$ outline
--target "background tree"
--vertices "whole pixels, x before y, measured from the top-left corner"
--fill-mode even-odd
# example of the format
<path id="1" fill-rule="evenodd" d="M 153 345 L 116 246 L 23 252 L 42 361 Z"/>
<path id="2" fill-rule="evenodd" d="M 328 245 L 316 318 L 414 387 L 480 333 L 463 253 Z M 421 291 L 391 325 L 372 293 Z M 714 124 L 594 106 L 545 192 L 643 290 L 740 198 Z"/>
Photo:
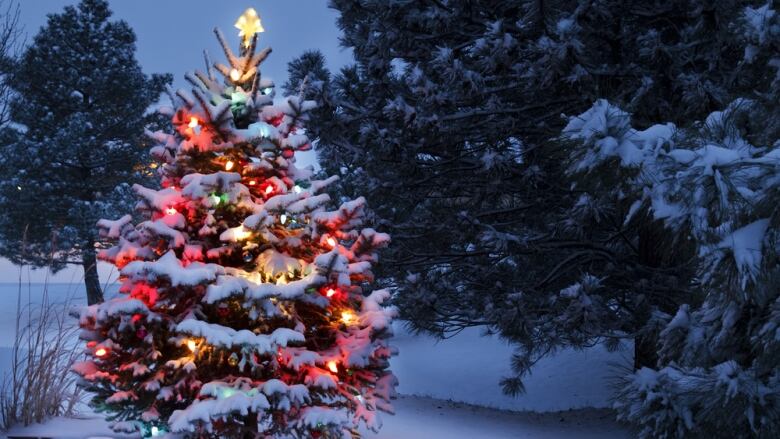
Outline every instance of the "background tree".
<path id="1" fill-rule="evenodd" d="M 125 21 L 108 21 L 111 13 L 105 0 L 83 0 L 76 6 L 67 6 L 61 14 L 52 14 L 24 53 L 10 80 L 15 93 L 10 106 L 10 115 L 13 125 L 4 133 L 5 143 L 0 157 L 3 175 L 0 185 L 0 207 L 4 213 L 0 222 L 0 254 L 16 263 L 28 263 L 39 266 L 49 265 L 56 270 L 68 264 L 82 264 L 89 303 L 103 301 L 97 272 L 95 247 L 98 243 L 95 226 L 98 219 L 115 211 L 126 202 L 131 182 L 142 180 L 147 172 L 143 154 L 146 144 L 144 130 L 156 117 L 147 113 L 171 79 L 166 75 L 144 76 L 134 56 L 135 36 Z"/>
<path id="2" fill-rule="evenodd" d="M 483 326 L 514 342 L 519 349 L 513 363 L 516 375 L 503 381 L 508 392 L 521 391 L 521 377 L 537 359 L 564 346 L 583 347 L 605 340 L 615 347 L 620 339 L 635 339 L 635 367 L 656 366 L 656 339 L 663 326 L 654 316 L 674 314 L 680 303 L 700 304 L 704 293 L 697 287 L 695 249 L 684 236 L 666 234 L 663 223 L 645 210 L 626 217 L 635 205 L 626 195 L 627 181 L 636 176 L 636 168 L 578 167 L 567 142 L 558 138 L 567 121 L 561 114 L 580 114 L 603 97 L 631 113 L 634 126 L 641 130 L 661 120 L 687 126 L 728 105 L 733 96 L 751 94 L 756 84 L 765 82 L 766 74 L 743 60 L 747 43 L 733 32 L 744 6 L 754 2 L 682 0 L 652 3 L 626 0 L 553 2 L 486 0 L 451 2 L 370 2 L 355 0 L 331 0 L 331 5 L 339 11 L 344 44 L 354 50 L 357 62 L 333 77 L 321 94 L 330 111 L 311 126 L 324 170 L 343 176 L 340 188 L 347 196 L 358 189 L 370 200 L 377 222 L 395 237 L 380 275 L 398 288 L 397 303 L 414 328 L 446 337 L 468 326 Z"/>

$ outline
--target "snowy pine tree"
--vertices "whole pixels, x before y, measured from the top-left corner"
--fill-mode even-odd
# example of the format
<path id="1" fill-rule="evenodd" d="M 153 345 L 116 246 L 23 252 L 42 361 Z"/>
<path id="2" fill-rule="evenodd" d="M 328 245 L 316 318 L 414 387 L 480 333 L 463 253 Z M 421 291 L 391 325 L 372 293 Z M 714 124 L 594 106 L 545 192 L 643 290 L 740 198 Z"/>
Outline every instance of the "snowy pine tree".
<path id="1" fill-rule="evenodd" d="M 145 111 L 158 100 L 170 78 L 166 75 L 144 75 L 135 58 L 135 36 L 125 21 L 109 21 L 111 13 L 105 0 L 83 0 L 76 6 L 67 6 L 62 14 L 52 14 L 24 54 L 10 81 L 15 91 L 10 113 L 13 124 L 5 132 L 0 164 L 3 173 L 0 179 L 0 208 L 4 213 L 0 222 L 0 254 L 18 263 L 27 263 L 59 269 L 68 264 L 82 264 L 89 303 L 102 302 L 102 293 L 96 267 L 95 246 L 100 243 L 93 224 L 102 216 L 115 213 L 126 206 L 131 183 L 143 181 L 144 151 L 148 145 L 143 130 L 158 119 Z"/>
<path id="2" fill-rule="evenodd" d="M 337 179 L 312 180 L 312 169 L 295 166 L 295 153 L 311 147 L 302 125 L 314 103 L 295 96 L 275 100 L 274 84 L 259 72 L 271 49 L 257 50 L 258 32 L 263 31 L 258 15 L 250 8 L 237 22 L 243 38 L 239 55 L 232 53 L 220 31 L 216 31 L 228 63 L 207 64 L 207 71 L 186 75 L 193 92 L 177 91 L 171 113 L 175 134 L 155 133 L 158 145 L 153 149 L 163 189 L 155 190 L 136 185 L 138 208 L 146 220 L 134 225 L 129 215 L 115 221 L 101 220 L 101 235 L 118 241 L 115 246 L 100 253 L 100 257 L 117 265 L 122 276 L 121 296 L 83 311 L 80 320 L 91 359 L 75 366 L 86 387 L 94 393 L 93 406 L 110 413 L 116 430 L 139 431 L 150 437 L 165 431 L 183 432 L 199 437 L 356 438 L 360 422 L 375 430 L 382 426 L 376 410 L 390 411 L 396 379 L 387 369 L 393 350 L 386 344 L 395 310 L 381 305 L 390 296 L 386 290 L 367 291 L 377 250 L 389 243 L 388 235 L 363 227 L 365 202 L 362 198 L 345 202 L 332 211 L 330 197 L 323 191 Z"/>
<path id="3" fill-rule="evenodd" d="M 339 188 L 347 195 L 359 191 L 369 199 L 379 222 L 394 235 L 394 246 L 387 250 L 380 277 L 391 278 L 399 287 L 398 305 L 416 328 L 445 336 L 469 326 L 484 326 L 513 342 L 518 351 L 513 363 L 515 374 L 503 382 L 508 392 L 522 391 L 522 376 L 541 357 L 565 346 L 585 347 L 605 340 L 613 348 L 626 339 L 635 340 L 634 367 L 654 366 L 658 359 L 656 342 L 663 325 L 655 315 L 673 315 L 681 303 L 701 303 L 705 295 L 696 288 L 696 246 L 668 233 L 662 221 L 641 210 L 624 222 L 633 205 L 630 181 L 638 176 L 636 168 L 614 166 L 621 158 L 589 168 L 575 162 L 593 155 L 598 139 L 591 133 L 579 139 L 559 137 L 568 120 L 559 116 L 582 114 L 601 97 L 629 114 L 638 132 L 664 121 L 687 127 L 730 104 L 734 97 L 752 94 L 756 85 L 771 82 L 771 74 L 743 60 L 745 48 L 755 46 L 733 30 L 740 26 L 743 7 L 751 2 L 686 0 L 659 2 L 620 0 L 509 1 L 505 0 L 390 2 L 334 0 L 345 45 L 353 49 L 358 63 L 331 77 L 328 89 L 320 93 L 331 110 L 311 127 L 326 169 L 343 177 Z M 630 127 L 628 114 L 607 114 L 617 110 L 604 104 L 595 112 L 610 122 L 602 137 L 618 138 Z M 586 141 L 589 148 L 573 157 L 570 143 Z M 662 141 L 660 133 L 650 131 L 648 141 Z M 766 30 L 751 37 L 767 42 Z M 601 144 L 611 150 L 622 146 Z"/>

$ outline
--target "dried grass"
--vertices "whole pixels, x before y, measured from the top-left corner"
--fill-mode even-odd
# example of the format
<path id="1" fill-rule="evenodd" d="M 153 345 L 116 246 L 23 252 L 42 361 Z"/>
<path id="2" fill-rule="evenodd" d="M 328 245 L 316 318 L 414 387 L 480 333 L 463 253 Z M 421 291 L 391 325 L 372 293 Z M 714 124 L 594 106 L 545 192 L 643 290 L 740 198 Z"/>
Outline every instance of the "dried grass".
<path id="1" fill-rule="evenodd" d="M 74 319 L 69 314 L 70 300 L 53 304 L 49 299 L 48 290 L 48 280 L 43 286 L 43 295 L 40 303 L 34 303 L 29 295 L 23 306 L 23 287 L 20 274 L 17 302 L 15 340 L 12 349 L 10 371 L 5 372 L 0 389 L 0 426 L 6 430 L 15 425 L 29 425 L 33 423 L 41 422 L 50 417 L 71 415 L 80 399 L 80 391 L 75 384 L 76 377 L 70 371 L 72 365 L 81 354 L 77 341 L 78 328 Z"/>

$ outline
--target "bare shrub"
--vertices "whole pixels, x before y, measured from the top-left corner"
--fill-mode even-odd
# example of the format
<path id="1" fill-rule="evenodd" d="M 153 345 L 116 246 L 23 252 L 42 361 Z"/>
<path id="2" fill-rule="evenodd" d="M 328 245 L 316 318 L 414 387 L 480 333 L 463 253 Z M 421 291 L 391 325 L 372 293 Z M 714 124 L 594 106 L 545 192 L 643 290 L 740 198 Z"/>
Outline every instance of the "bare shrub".
<path id="1" fill-rule="evenodd" d="M 43 293 L 40 303 L 34 303 L 29 293 L 26 305 L 22 305 L 23 299 L 23 287 L 20 276 L 17 300 L 15 339 L 11 354 L 10 370 L 6 372 L 0 387 L 0 420 L 4 429 L 20 424 L 27 426 L 54 416 L 72 415 L 81 393 L 75 384 L 75 378 L 69 369 L 82 352 L 77 343 L 77 324 L 69 314 L 70 300 L 54 303 L 49 300 L 49 285 L 48 280 L 43 286 Z"/>

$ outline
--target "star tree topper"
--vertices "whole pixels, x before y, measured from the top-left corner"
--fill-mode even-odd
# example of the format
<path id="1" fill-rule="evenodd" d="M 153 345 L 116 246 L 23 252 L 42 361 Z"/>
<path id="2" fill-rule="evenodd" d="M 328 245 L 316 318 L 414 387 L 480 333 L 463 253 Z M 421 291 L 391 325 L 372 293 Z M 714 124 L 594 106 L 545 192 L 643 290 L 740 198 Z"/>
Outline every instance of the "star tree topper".
<path id="1" fill-rule="evenodd" d="M 240 30 L 239 36 L 243 38 L 244 47 L 249 47 L 253 36 L 257 33 L 264 32 L 264 29 L 261 23 L 259 16 L 254 8 L 248 8 L 238 19 L 234 26 Z"/>

